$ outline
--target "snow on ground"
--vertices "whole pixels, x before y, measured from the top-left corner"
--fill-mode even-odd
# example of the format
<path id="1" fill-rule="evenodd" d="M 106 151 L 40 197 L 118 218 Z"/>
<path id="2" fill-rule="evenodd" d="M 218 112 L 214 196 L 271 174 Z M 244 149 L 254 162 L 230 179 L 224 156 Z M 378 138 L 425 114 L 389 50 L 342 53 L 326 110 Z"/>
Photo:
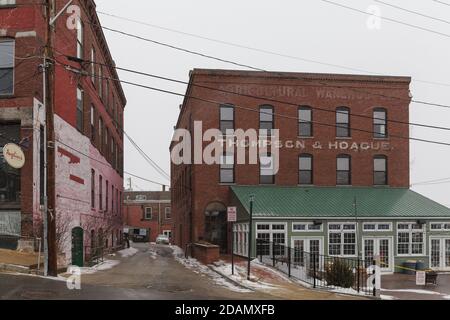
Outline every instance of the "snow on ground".
<path id="1" fill-rule="evenodd" d="M 392 296 L 386 295 L 380 295 L 380 298 L 383 300 L 397 300 L 398 298 Z"/>
<path id="2" fill-rule="evenodd" d="M 127 257 L 130 257 L 136 254 L 139 251 L 135 248 L 131 247 L 130 248 L 124 249 L 120 251 L 117 252 L 124 258 Z"/>
<path id="3" fill-rule="evenodd" d="M 443 299 L 450 300 L 450 295 L 446 295 L 448 296 L 444 296 Z"/>
<path id="4" fill-rule="evenodd" d="M 104 261 L 92 267 L 82 267 L 82 268 L 71 266 L 68 267 L 66 273 L 71 274 L 73 274 L 77 272 L 77 268 L 81 269 L 80 270 L 82 275 L 83 274 L 92 274 L 97 272 L 98 271 L 102 271 L 111 269 L 119 264 L 121 262 L 118 260 L 104 260 Z"/>
<path id="5" fill-rule="evenodd" d="M 212 270 L 207 266 L 206 266 L 195 259 L 189 258 L 186 259 L 182 249 L 176 246 L 170 246 L 173 250 L 173 255 L 176 261 L 195 273 L 203 276 L 207 276 L 211 278 L 217 285 L 224 287 L 232 291 L 237 292 L 241 292 L 245 293 L 252 292 L 251 290 L 243 288 L 234 284 L 217 273 Z"/>
<path id="6" fill-rule="evenodd" d="M 268 290 L 278 288 L 271 284 L 261 281 L 253 276 L 250 278 L 255 281 L 249 280 L 251 281 L 247 280 L 247 268 L 236 264 L 235 265 L 234 275 L 232 275 L 232 268 L 231 263 L 227 263 L 220 261 L 214 265 L 209 266 L 214 270 L 215 270 L 229 278 L 246 287 L 257 290 Z"/>
<path id="7" fill-rule="evenodd" d="M 381 289 L 381 291 L 388 292 L 396 292 L 413 293 L 420 294 L 437 295 L 442 295 L 441 293 L 433 291 L 428 290 L 416 289 Z"/>

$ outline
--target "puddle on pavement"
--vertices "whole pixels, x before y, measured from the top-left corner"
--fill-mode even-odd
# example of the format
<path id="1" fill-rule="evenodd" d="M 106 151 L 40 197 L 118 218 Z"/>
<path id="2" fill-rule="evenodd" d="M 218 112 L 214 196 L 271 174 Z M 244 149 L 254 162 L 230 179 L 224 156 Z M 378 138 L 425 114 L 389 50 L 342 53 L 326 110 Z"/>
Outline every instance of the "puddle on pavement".
<path id="1" fill-rule="evenodd" d="M 33 300 L 38 299 L 47 299 L 52 298 L 56 296 L 56 292 L 50 291 L 23 291 L 20 296 L 25 299 Z"/>
<path id="2" fill-rule="evenodd" d="M 161 284 L 154 284 L 156 285 L 151 285 L 147 286 L 147 289 L 152 289 L 164 292 L 174 293 L 181 292 L 191 292 L 192 290 L 191 288 L 179 286 L 180 285 Z"/>

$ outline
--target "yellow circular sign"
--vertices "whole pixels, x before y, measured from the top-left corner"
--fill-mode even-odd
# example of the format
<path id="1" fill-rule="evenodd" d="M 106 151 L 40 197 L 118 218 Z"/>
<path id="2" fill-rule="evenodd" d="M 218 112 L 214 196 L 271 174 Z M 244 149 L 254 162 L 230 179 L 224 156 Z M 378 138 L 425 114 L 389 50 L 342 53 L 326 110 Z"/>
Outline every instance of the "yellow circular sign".
<path id="1" fill-rule="evenodd" d="M 11 144 L 6 144 L 3 148 L 3 156 L 7 163 L 12 167 L 16 169 L 21 169 L 25 164 L 25 155 L 21 148 L 18 145 L 10 143 Z"/>

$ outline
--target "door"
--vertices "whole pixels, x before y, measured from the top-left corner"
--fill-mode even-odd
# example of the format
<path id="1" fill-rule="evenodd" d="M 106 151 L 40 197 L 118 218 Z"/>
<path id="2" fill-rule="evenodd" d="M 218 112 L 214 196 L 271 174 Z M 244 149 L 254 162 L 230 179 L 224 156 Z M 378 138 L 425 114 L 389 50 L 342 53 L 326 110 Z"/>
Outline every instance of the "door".
<path id="1" fill-rule="evenodd" d="M 379 255 L 380 259 L 381 271 L 384 272 L 393 272 L 392 243 L 392 238 L 364 238 L 363 258 L 365 262 L 366 267 L 372 266 L 375 255 Z"/>
<path id="2" fill-rule="evenodd" d="M 313 255 L 315 257 L 316 265 L 317 267 L 320 259 L 320 256 L 323 252 L 322 243 L 322 238 L 317 237 L 303 238 L 297 237 L 293 237 L 292 242 L 293 253 L 292 253 L 294 265 L 304 267 L 308 260 L 311 266 L 313 262 L 312 259 Z"/>
<path id="3" fill-rule="evenodd" d="M 450 270 L 450 238 L 432 238 L 430 241 L 430 268 L 437 270 Z"/>
<path id="4" fill-rule="evenodd" d="M 80 267 L 84 267 L 83 246 L 83 230 L 81 227 L 77 227 L 72 229 L 72 265 Z"/>

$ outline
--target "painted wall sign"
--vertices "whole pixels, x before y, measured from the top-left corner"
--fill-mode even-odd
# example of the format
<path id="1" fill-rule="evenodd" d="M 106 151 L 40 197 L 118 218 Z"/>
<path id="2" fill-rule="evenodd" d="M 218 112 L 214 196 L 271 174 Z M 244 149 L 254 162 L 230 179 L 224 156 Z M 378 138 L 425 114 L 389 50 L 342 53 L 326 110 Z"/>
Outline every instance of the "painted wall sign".
<path id="1" fill-rule="evenodd" d="M 391 146 L 390 142 L 386 141 L 359 142 L 345 141 L 335 141 L 323 142 L 319 141 L 299 140 L 295 141 L 289 140 L 291 141 L 280 141 L 275 143 L 277 147 L 281 148 L 296 149 L 302 149 L 311 148 L 315 150 L 328 150 L 351 151 L 355 152 L 374 151 L 392 151 L 393 147 Z"/>
<path id="2" fill-rule="evenodd" d="M 6 144 L 3 148 L 3 156 L 7 163 L 12 167 L 16 169 L 21 169 L 25 164 L 25 155 L 21 148 L 18 145 L 10 143 L 11 144 Z"/>

